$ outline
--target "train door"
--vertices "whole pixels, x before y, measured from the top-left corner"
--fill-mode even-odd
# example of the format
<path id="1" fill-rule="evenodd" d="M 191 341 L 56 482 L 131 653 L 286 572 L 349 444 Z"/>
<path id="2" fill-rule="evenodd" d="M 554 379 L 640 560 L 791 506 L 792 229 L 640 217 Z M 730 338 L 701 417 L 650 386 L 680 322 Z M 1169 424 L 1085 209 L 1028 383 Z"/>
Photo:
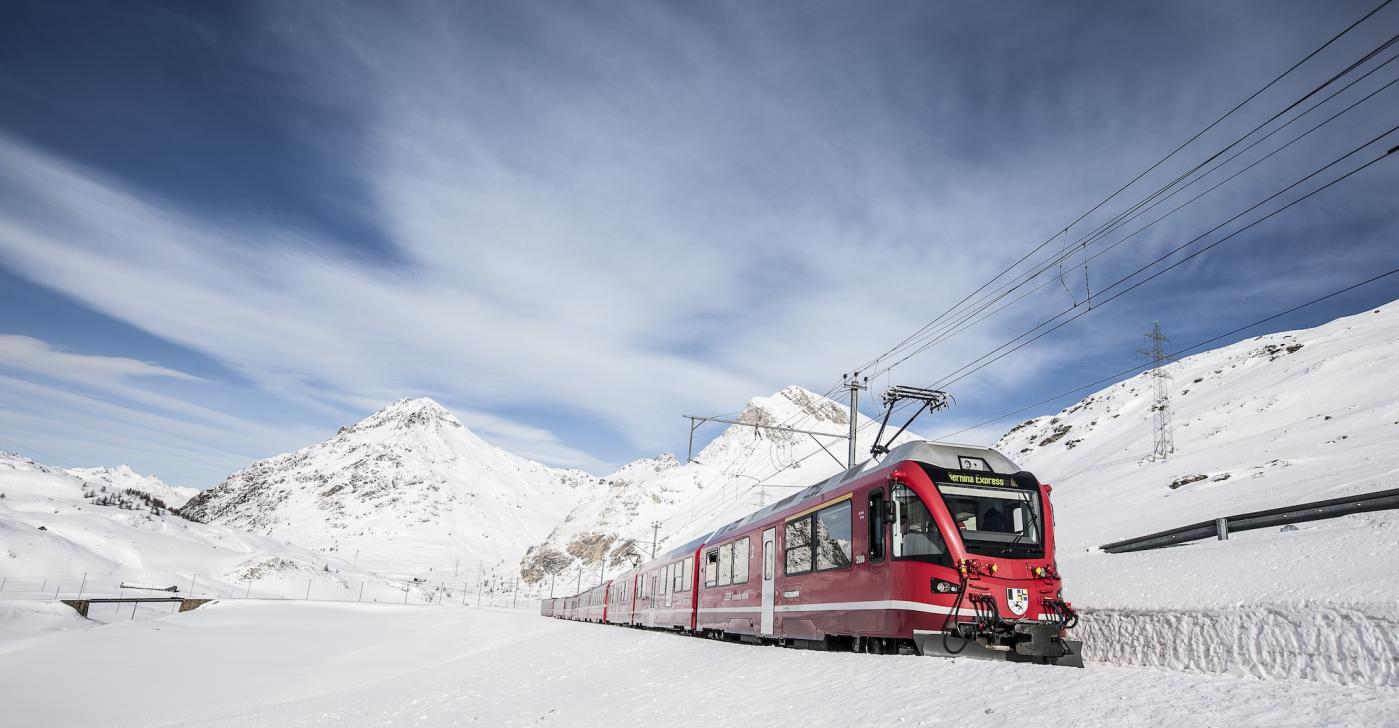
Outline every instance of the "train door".
<path id="1" fill-rule="evenodd" d="M 664 591 L 665 595 L 664 599 L 665 607 L 670 610 L 673 606 L 673 586 L 674 578 L 673 574 L 676 564 L 671 564 L 663 569 L 664 579 Z"/>
<path id="2" fill-rule="evenodd" d="M 774 634 L 775 590 L 775 527 L 766 529 L 763 533 L 761 600 L 762 598 L 760 633 L 765 636 Z"/>
<path id="3" fill-rule="evenodd" d="M 656 611 L 659 601 L 659 595 L 657 591 L 657 575 L 654 571 L 650 576 L 650 589 L 648 603 L 648 626 L 654 627 L 656 619 Z"/>

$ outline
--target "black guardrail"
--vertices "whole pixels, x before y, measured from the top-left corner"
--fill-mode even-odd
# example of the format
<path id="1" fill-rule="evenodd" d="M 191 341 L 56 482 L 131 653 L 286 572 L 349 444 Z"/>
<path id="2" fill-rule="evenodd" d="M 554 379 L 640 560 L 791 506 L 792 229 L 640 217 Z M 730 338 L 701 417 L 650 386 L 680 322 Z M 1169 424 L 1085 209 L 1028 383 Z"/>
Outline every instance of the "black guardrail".
<path id="1" fill-rule="evenodd" d="M 1307 503 L 1286 507 L 1229 516 L 1111 543 L 1101 546 L 1102 550 L 1109 553 L 1122 553 L 1159 548 L 1212 537 L 1227 540 L 1228 533 L 1331 518 L 1356 513 L 1392 509 L 1399 509 L 1399 489 L 1394 489 Z"/>

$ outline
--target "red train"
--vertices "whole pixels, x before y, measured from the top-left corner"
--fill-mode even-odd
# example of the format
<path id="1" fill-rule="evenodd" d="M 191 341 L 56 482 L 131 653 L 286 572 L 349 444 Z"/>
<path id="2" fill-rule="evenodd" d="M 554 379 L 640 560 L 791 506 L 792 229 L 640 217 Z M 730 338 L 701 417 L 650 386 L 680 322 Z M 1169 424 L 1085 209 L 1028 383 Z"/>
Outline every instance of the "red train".
<path id="1" fill-rule="evenodd" d="M 558 618 L 681 631 L 695 635 L 825 649 L 955 655 L 1082 666 L 1080 643 L 1066 638 L 1078 618 L 1063 596 L 1055 562 L 1051 488 L 993 449 L 916 441 L 897 447 L 878 463 L 871 461 L 807 488 L 579 595 L 545 600 L 540 612 Z"/>

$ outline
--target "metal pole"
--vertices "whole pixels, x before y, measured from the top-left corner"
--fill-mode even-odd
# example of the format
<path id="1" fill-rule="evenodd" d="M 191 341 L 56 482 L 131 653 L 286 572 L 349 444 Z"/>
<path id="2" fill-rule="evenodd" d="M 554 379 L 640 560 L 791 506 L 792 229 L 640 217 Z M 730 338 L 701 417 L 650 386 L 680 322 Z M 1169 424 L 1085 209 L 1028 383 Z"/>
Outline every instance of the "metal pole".
<path id="1" fill-rule="evenodd" d="M 309 600 L 309 596 L 311 591 L 312 585 L 312 579 L 308 577 L 308 585 L 304 599 L 305 600 Z"/>
<path id="2" fill-rule="evenodd" d="M 195 586 L 197 578 L 197 573 L 192 577 L 191 584 L 189 589 L 189 593 L 192 598 Z"/>
<path id="3" fill-rule="evenodd" d="M 467 603 L 467 586 L 469 585 L 464 581 L 462 591 L 462 604 L 464 607 Z"/>
<path id="4" fill-rule="evenodd" d="M 76 597 L 80 599 L 85 589 L 85 585 L 87 576 L 84 572 L 78 593 Z"/>
<path id="5" fill-rule="evenodd" d="M 7 582 L 7 577 L 2 577 L 4 578 L 0 578 L 0 592 L 3 592 L 5 584 L 6 580 Z"/>
<path id="6" fill-rule="evenodd" d="M 405 606 L 408 602 L 408 597 L 411 586 L 411 584 L 405 584 L 405 590 L 404 588 L 405 593 L 404 602 Z"/>
<path id="7" fill-rule="evenodd" d="M 1217 518 L 1215 521 L 1217 540 L 1228 540 L 1229 536 L 1228 518 Z"/>
<path id="8" fill-rule="evenodd" d="M 653 541 L 651 553 L 651 558 L 654 559 L 656 554 L 658 538 L 658 530 L 661 525 L 661 521 L 656 521 L 652 523 L 653 531 Z"/>
<path id="9" fill-rule="evenodd" d="M 250 594 L 251 590 L 252 581 L 251 578 L 248 582 L 247 587 L 245 593 L 245 599 L 250 598 Z"/>
<path id="10" fill-rule="evenodd" d="M 359 588 L 359 593 L 357 597 L 357 602 L 362 601 L 362 597 L 364 588 L 364 582 L 362 579 L 360 590 Z"/>
<path id="11" fill-rule="evenodd" d="M 43 582 L 42 581 L 40 592 L 42 592 L 46 590 L 47 581 L 47 577 L 44 577 Z"/>
<path id="12" fill-rule="evenodd" d="M 853 468 L 856 462 L 857 452 L 857 436 L 859 420 L 858 403 L 858 391 L 866 387 L 860 383 L 859 372 L 854 372 L 849 378 L 847 386 L 850 393 L 850 411 L 849 424 L 847 468 Z"/>

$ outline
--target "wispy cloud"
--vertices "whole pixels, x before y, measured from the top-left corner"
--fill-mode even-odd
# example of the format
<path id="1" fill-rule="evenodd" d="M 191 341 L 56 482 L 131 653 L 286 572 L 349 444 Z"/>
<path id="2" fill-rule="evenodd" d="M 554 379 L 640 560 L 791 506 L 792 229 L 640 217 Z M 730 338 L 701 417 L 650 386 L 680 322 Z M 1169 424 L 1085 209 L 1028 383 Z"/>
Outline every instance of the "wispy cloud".
<path id="1" fill-rule="evenodd" d="M 268 109 L 305 144 L 337 162 L 324 176 L 351 179 L 382 250 L 359 247 L 323 227 L 247 215 L 220 216 L 0 131 L 0 263 L 103 313 L 206 356 L 317 422 L 342 421 L 405 395 L 434 395 L 498 445 L 551 462 L 600 469 L 613 459 L 673 446 L 683 437 L 678 412 L 734 410 L 750 397 L 795 382 L 821 389 L 851 365 L 899 340 L 1118 182 L 1195 126 L 1216 100 L 1177 80 L 1210 69 L 1223 99 L 1287 54 L 1261 42 L 1250 48 L 1202 43 L 1190 58 L 1123 71 L 1114 58 L 1137 58 L 1131 42 L 1109 28 L 1088 29 L 1102 56 L 1039 47 L 1016 11 L 988 11 L 1001 30 L 972 37 L 907 5 L 830 20 L 801 9 L 716 5 L 703 14 L 669 5 L 510 4 L 509 9 L 426 3 L 394 6 L 270 4 L 251 12 L 237 42 L 220 49 L 251 76 L 318 110 Z M 25 370 L 81 380 L 126 404 L 217 427 L 243 427 L 162 399 L 150 379 L 187 380 L 155 364 L 68 354 L 33 339 L 0 338 L 0 360 Z M 985 407 L 1106 340 L 1129 346 L 1144 322 L 1138 310 L 1123 318 L 1097 317 L 1092 332 L 1038 344 L 962 385 L 963 401 Z M 1056 288 L 906 364 L 898 379 L 919 384 L 958 368 L 1068 296 Z M 1226 34 L 1239 18 L 1219 9 L 1213 33 Z M 1173 229 L 1143 242 L 1138 250 L 1159 250 Z M 1169 37 L 1139 41 L 1165 55 Z M 140 422 L 151 432 L 181 424 Z"/>

